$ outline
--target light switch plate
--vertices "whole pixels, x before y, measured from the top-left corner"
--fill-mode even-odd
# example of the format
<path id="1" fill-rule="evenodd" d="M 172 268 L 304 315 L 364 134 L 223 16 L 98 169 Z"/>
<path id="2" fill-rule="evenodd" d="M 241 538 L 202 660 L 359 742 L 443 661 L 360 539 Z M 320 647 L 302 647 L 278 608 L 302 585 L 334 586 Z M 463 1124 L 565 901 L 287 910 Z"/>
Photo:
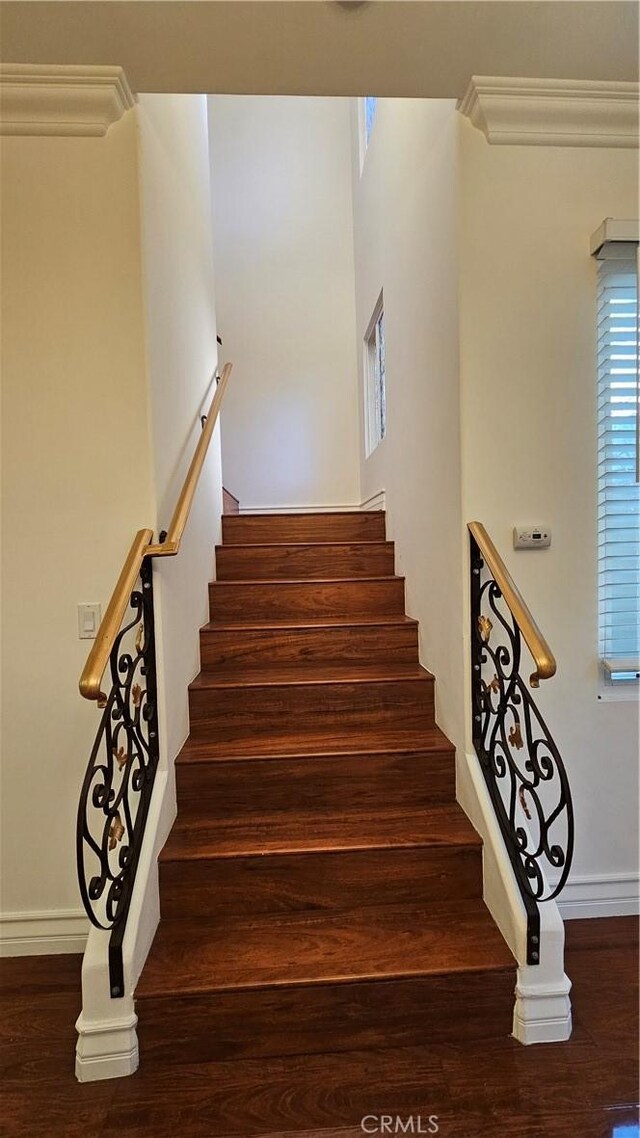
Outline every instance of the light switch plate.
<path id="1" fill-rule="evenodd" d="M 78 634 L 80 639 L 95 639 L 101 622 L 101 607 L 99 603 L 84 603 L 78 605 Z"/>
<path id="2" fill-rule="evenodd" d="M 533 549 L 548 548 L 551 543 L 551 532 L 550 527 L 543 525 L 522 525 L 514 527 L 513 534 L 513 541 L 514 549 Z"/>

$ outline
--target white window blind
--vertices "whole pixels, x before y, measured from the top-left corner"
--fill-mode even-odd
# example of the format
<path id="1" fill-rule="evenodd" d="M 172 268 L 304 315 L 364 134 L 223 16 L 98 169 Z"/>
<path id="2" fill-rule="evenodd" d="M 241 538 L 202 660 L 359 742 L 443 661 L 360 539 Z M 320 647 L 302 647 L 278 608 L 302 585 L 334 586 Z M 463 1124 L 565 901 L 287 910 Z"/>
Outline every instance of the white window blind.
<path id="1" fill-rule="evenodd" d="M 613 681 L 635 680 L 638 674 L 640 651 L 640 488 L 638 477 L 638 294 L 637 249 L 636 243 L 615 241 L 603 245 L 598 254 L 598 568 L 600 655 L 608 678 Z"/>

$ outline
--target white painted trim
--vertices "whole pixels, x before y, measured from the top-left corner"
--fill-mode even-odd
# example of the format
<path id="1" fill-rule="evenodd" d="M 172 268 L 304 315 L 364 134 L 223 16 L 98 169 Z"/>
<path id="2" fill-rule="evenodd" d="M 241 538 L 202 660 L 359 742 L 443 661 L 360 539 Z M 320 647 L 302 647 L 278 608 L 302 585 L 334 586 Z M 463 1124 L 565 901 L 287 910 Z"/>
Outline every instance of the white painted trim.
<path id="1" fill-rule="evenodd" d="M 256 514 L 263 515 L 282 514 L 348 512 L 354 512 L 362 510 L 385 510 L 385 491 L 382 490 L 361 503 L 335 504 L 276 505 L 267 507 L 240 506 L 239 514 Z"/>
<path id="2" fill-rule="evenodd" d="M 158 882 L 158 858 L 175 818 L 175 786 L 166 769 L 159 769 L 156 775 L 123 943 L 123 956 L 125 987 L 125 996 L 111 1000 L 109 986 L 108 951 L 109 933 L 91 927 L 82 967 L 82 1013 L 77 1022 L 76 1077 L 83 1082 L 126 1076 L 134 1072 L 138 1064 L 138 1046 L 135 1030 L 134 999 L 133 994 L 155 934 L 160 917 Z"/>
<path id="3" fill-rule="evenodd" d="M 10 912 L 0 914 L 0 957 L 48 954 L 81 953 L 85 950 L 89 928 L 89 922 L 83 909 L 73 910 Z"/>
<path id="4" fill-rule="evenodd" d="M 548 146 L 637 148 L 639 144 L 639 104 L 640 84 L 632 82 L 539 79 L 473 76 L 458 109 L 486 136 L 489 144 L 543 145 Z"/>
<path id="5" fill-rule="evenodd" d="M 77 1021 L 78 1039 L 75 1072 L 79 1082 L 89 1082 L 126 1076 L 134 1073 L 138 1067 L 139 1055 L 136 1029 L 138 1017 L 127 1007 L 119 1017 L 100 1020 L 88 1020 L 83 1011 Z"/>
<path id="6" fill-rule="evenodd" d="M 564 973 L 564 927 L 557 904 L 552 900 L 540 905 L 540 964 L 526 965 L 526 913 L 479 763 L 476 756 L 458 752 L 456 759 L 456 796 L 483 841 L 483 894 L 485 902 L 518 964 L 513 1023 L 514 1038 L 526 1045 L 541 1042 L 559 1042 L 567 1040 L 571 1034 L 570 982 Z"/>
<path id="7" fill-rule="evenodd" d="M 385 490 L 381 490 L 363 502 L 360 507 L 362 510 L 371 511 L 379 510 L 384 511 L 386 508 L 386 494 Z"/>
<path id="8" fill-rule="evenodd" d="M 591 917 L 634 916 L 640 914 L 640 872 L 618 875 L 612 874 L 576 876 L 570 878 L 563 890 L 559 900 L 559 909 L 564 919 L 574 919 Z"/>
<path id="9" fill-rule="evenodd" d="M 336 503 L 334 504 L 322 504 L 288 505 L 284 504 L 267 507 L 241 506 L 239 511 L 240 515 L 247 514 L 271 515 L 273 514 L 322 513 L 359 511 L 361 507 L 360 503 L 354 503 L 342 504 Z"/>
<path id="10" fill-rule="evenodd" d="M 0 134 L 23 136 L 104 136 L 111 125 L 120 119 L 127 110 L 134 106 L 135 100 L 122 68 L 106 66 L 42 65 L 5 63 L 0 66 Z"/>
<path id="11" fill-rule="evenodd" d="M 570 995 L 571 983 L 564 973 L 554 981 L 537 982 L 533 975 L 538 970 L 534 966 L 518 969 L 518 979 L 515 992 L 516 996 L 513 1024 L 513 1035 L 520 1042 L 526 1045 L 540 1043 L 568 1041 L 572 1032 L 572 1017 Z"/>
<path id="12" fill-rule="evenodd" d="M 606 218 L 590 238 L 590 254 L 596 256 L 604 245 L 613 242 L 620 242 L 624 244 L 640 242 L 640 221 L 636 219 L 628 219 Z"/>

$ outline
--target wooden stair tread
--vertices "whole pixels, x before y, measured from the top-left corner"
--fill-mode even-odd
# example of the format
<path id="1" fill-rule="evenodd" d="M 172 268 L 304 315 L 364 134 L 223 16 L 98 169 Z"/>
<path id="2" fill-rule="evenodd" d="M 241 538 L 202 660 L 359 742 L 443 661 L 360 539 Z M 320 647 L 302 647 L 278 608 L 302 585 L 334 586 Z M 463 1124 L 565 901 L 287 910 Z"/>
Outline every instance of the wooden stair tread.
<path id="1" fill-rule="evenodd" d="M 481 846 L 481 840 L 460 807 L 453 804 L 413 810 L 407 808 L 361 812 L 332 813 L 291 811 L 268 814 L 246 814 L 218 819 L 195 816 L 177 820 L 159 859 L 163 862 L 172 861 L 254 856 L 285 853 L 335 852 L 357 850 L 444 846 Z"/>
<path id="2" fill-rule="evenodd" d="M 467 900 L 425 905 L 392 905 L 328 913 L 268 914 L 250 917 L 231 917 L 225 920 L 162 920 L 136 993 L 136 999 L 220 992 L 389 980 L 398 978 L 513 969 L 515 961 L 482 901 Z"/>
<path id="3" fill-rule="evenodd" d="M 201 671 L 190 685 L 190 690 L 218 688 L 264 686 L 284 686 L 317 684 L 390 682 L 414 680 L 433 683 L 433 675 L 417 664 L 408 663 L 370 664 L 328 664 L 314 662 L 289 666 L 227 668 L 223 672 Z"/>
<path id="4" fill-rule="evenodd" d="M 417 626 L 418 622 L 413 618 L 400 614 L 370 616 L 357 614 L 353 616 L 335 616 L 323 615 L 315 618 L 306 615 L 298 620 L 287 617 L 279 619 L 239 621 L 211 620 L 200 629 L 201 633 L 212 634 L 219 632 L 232 632 L 274 630 L 280 631 L 306 629 L 324 629 L 352 627 L 356 630 L 360 627 Z"/>
<path id="5" fill-rule="evenodd" d="M 177 762 L 201 762 L 246 759 L 297 757 L 328 757 L 332 756 L 410 753 L 420 755 L 430 752 L 454 752 L 453 745 L 436 726 L 418 729 L 387 728 L 378 731 L 336 732 L 306 732 L 300 729 L 287 735 L 254 735 L 250 738 L 217 741 L 188 739 L 178 757 Z"/>
<path id="6" fill-rule="evenodd" d="M 331 587 L 347 583 L 356 587 L 373 583 L 395 581 L 404 581 L 404 575 L 393 574 L 384 575 L 379 574 L 363 577 L 323 577 L 262 578 L 240 579 L 235 580 L 217 579 L 211 584 L 217 588 L 239 589 L 254 585 L 268 586 L 276 588 L 281 585 L 318 586 L 325 585 Z"/>
<path id="7" fill-rule="evenodd" d="M 247 549 L 255 551 L 272 549 L 277 551 L 318 548 L 324 550 L 331 548 L 341 549 L 347 547 L 357 548 L 362 547 L 368 549 L 372 546 L 378 545 L 391 548 L 394 543 L 383 538 L 375 538 L 373 539 L 355 539 L 335 540 L 331 539 L 319 540 L 310 539 L 304 540 L 297 540 L 247 542 L 235 543 L 232 546 L 221 544 L 215 546 L 215 551 L 225 550 L 233 553 Z"/>
<path id="8" fill-rule="evenodd" d="M 381 510 L 362 510 L 355 508 L 350 510 L 298 510 L 294 512 L 286 511 L 269 511 L 268 513 L 244 511 L 238 516 L 243 520 L 253 520 L 258 519 L 265 521 L 272 519 L 287 519 L 287 521 L 310 518 L 319 518 L 324 519 L 328 518 L 371 519 L 385 518 L 385 512 Z"/>

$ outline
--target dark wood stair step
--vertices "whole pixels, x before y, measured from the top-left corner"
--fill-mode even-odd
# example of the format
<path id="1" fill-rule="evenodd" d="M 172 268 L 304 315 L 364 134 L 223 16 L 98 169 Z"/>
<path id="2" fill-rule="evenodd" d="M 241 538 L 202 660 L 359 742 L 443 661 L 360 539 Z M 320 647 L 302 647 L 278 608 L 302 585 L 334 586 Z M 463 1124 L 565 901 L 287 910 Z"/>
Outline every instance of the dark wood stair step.
<path id="1" fill-rule="evenodd" d="M 376 809 L 382 801 L 389 806 L 429 806 L 435 803 L 452 803 L 455 797 L 455 766 L 453 748 L 438 732 L 432 750 L 376 751 L 358 750 L 333 753 L 326 747 L 324 753 L 275 754 L 271 752 L 260 756 L 221 754 L 220 749 L 188 743 L 182 752 L 176 771 L 179 810 L 181 815 L 205 812 L 212 818 L 258 811 L 335 811 Z"/>
<path id="2" fill-rule="evenodd" d="M 420 1048 L 419 1056 L 409 1051 L 401 1081 L 403 1088 L 415 1082 L 416 1061 L 433 1052 L 434 1044 L 445 1044 L 457 1051 L 463 1040 L 508 1040 L 512 1027 L 515 963 L 501 968 L 436 974 L 400 979 L 197 994 L 164 998 L 136 997 L 140 1046 L 146 1063 L 164 1063 L 168 1072 L 177 1064 L 234 1061 L 233 1089 L 247 1093 L 241 1077 L 252 1059 L 257 1060 L 250 1079 L 252 1087 L 279 1085 L 283 1125 L 291 1119 L 292 1074 L 317 1055 L 324 1061 L 335 1059 L 335 1072 L 327 1085 L 326 1069 L 317 1069 L 317 1086 L 326 1106 L 327 1086 L 341 1088 L 338 1072 L 344 1064 L 342 1052 L 358 1053 L 361 1061 L 351 1089 L 363 1099 L 358 1118 L 372 1111 L 371 1086 L 377 1087 L 378 1109 L 382 1112 L 390 1108 L 388 1073 L 378 1062 L 392 1047 Z M 424 1089 L 417 1082 L 412 1101 L 424 1114 Z M 281 1061 L 284 1056 L 297 1056 L 293 1067 Z M 308 1130 L 307 1138 L 319 1137 L 321 1130 Z M 302 1115 L 310 1123 L 307 1106 Z"/>
<path id="3" fill-rule="evenodd" d="M 198 818 L 178 819 L 160 856 L 160 862 L 176 862 L 205 859 L 226 859 L 247 856 L 263 856 L 284 853 L 312 853 L 407 847 L 469 846 L 481 848 L 481 840 L 459 805 L 453 804 L 425 809 L 406 808 L 392 810 L 382 807 L 377 810 L 321 813 L 317 811 L 273 814 L 255 812 L 248 816 L 243 813 L 213 820 L 205 812 Z"/>
<path id="4" fill-rule="evenodd" d="M 308 729 L 304 723 L 289 728 L 288 734 L 257 733 L 250 738 L 224 740 L 189 737 L 177 758 L 177 765 L 217 761 L 229 762 L 238 759 L 262 759 L 334 757 L 368 754 L 444 752 L 453 755 L 453 746 L 444 734 L 434 725 L 427 727 L 395 726 L 362 728 L 352 731 L 327 727 L 320 729 Z"/>
<path id="5" fill-rule="evenodd" d="M 331 621 L 322 618 L 301 625 L 289 622 L 260 622 L 237 624 L 209 623 L 200 632 L 200 656 L 202 671 L 262 667 L 274 663 L 307 665 L 321 662 L 332 663 L 418 663 L 418 623 L 405 616 L 373 617 L 352 620 L 347 618 Z"/>
<path id="6" fill-rule="evenodd" d="M 385 541 L 385 515 L 383 511 L 338 511 L 334 512 L 259 515 L 244 514 L 222 518 L 223 544 L 228 545 L 259 543 L 340 542 Z"/>
<path id="7" fill-rule="evenodd" d="M 300 913 L 206 920 L 162 920 L 136 995 L 141 1045 L 149 1057 L 192 1062 L 364 1049 L 441 1042 L 459 1044 L 462 1023 L 465 1038 L 508 1038 L 511 1028 L 516 964 L 480 899 L 454 903 L 393 905 L 316 914 Z M 171 1016 L 172 1030 L 167 1032 L 167 1016 Z"/>
<path id="8" fill-rule="evenodd" d="M 328 663 L 321 661 L 302 668 L 297 665 L 275 663 L 271 666 L 248 668 L 228 668 L 218 673 L 200 672 L 188 687 L 191 692 L 219 691 L 228 689 L 262 687 L 268 688 L 331 687 L 338 685 L 356 685 L 365 686 L 372 683 L 400 684 L 406 682 L 417 682 L 431 688 L 435 677 L 417 662 L 391 662 L 363 663 L 355 665 L 349 663 Z"/>
<path id="9" fill-rule="evenodd" d="M 298 986 L 331 985 L 367 981 L 378 981 L 513 968 L 513 958 L 481 899 L 428 905 L 392 905 L 329 913 L 300 913 L 228 918 L 225 922 L 203 919 L 161 921 L 136 993 L 136 998 L 167 997 Z"/>
<path id="10" fill-rule="evenodd" d="M 354 543 L 311 543 L 216 546 L 216 580 L 246 580 L 324 578 L 362 578 L 394 575 L 394 543 L 369 541 Z"/>
<path id="11" fill-rule="evenodd" d="M 293 724 L 301 724 L 305 730 L 321 728 L 325 725 L 336 731 L 390 726 L 429 727 L 434 723 L 434 678 L 418 665 L 398 664 L 355 667 L 317 665 L 304 668 L 274 668 L 254 673 L 246 669 L 237 672 L 201 673 L 189 687 L 191 736 L 195 739 L 229 740 L 263 734 L 287 735 Z"/>
<path id="12" fill-rule="evenodd" d="M 379 615 L 404 615 L 404 578 L 396 576 L 375 576 L 366 578 L 259 581 L 214 581 L 209 585 L 210 607 L 210 618 L 214 621 L 286 620 L 297 622 L 311 617 L 332 620 L 339 617 L 356 618 Z"/>
<path id="13" fill-rule="evenodd" d="M 160 875 L 163 918 L 173 919 L 203 916 L 346 908 L 402 902 L 423 903 L 449 899 L 478 898 L 482 895 L 481 842 L 459 806 L 454 805 L 423 810 L 407 809 L 323 814 L 295 812 L 230 817 L 211 821 L 204 814 L 178 819 L 160 858 Z"/>

